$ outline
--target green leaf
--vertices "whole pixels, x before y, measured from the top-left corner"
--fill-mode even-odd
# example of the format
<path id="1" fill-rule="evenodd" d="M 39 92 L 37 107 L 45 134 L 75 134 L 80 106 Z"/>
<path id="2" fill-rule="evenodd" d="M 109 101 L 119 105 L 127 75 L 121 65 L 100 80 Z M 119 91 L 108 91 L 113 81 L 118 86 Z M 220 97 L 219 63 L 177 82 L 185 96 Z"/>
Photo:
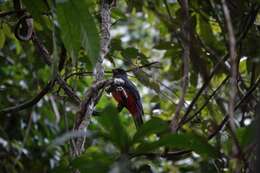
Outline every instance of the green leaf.
<path id="1" fill-rule="evenodd" d="M 102 172 L 108 172 L 110 167 L 113 162 L 113 158 L 109 155 L 104 152 L 101 152 L 99 148 L 93 147 L 91 147 L 87 149 L 87 150 L 84 154 L 74 160 L 73 160 L 71 165 L 75 168 L 80 170 L 81 173 L 86 173 L 93 172 L 97 173 Z"/>
<path id="2" fill-rule="evenodd" d="M 139 54 L 139 50 L 135 48 L 128 48 L 122 51 L 122 56 L 127 59 L 132 59 L 137 58 Z"/>
<path id="3" fill-rule="evenodd" d="M 121 40 L 117 38 L 113 38 L 111 41 L 110 45 L 111 47 L 111 51 L 118 50 L 122 50 L 123 48 L 122 49 L 122 44 Z"/>
<path id="4" fill-rule="evenodd" d="M 151 152 L 161 147 L 165 147 L 183 149 L 192 150 L 201 155 L 204 157 L 210 157 L 214 158 L 217 157 L 218 153 L 213 146 L 210 145 L 205 138 L 202 137 L 191 133 L 185 133 L 181 134 L 171 134 L 163 136 L 162 138 L 155 142 L 147 143 L 143 143 L 136 148 L 136 153 L 142 153 Z"/>
<path id="5" fill-rule="evenodd" d="M 154 117 L 153 118 L 141 126 L 135 134 L 133 140 L 135 142 L 140 141 L 145 138 L 144 137 L 148 136 L 152 134 L 156 134 L 162 132 L 163 132 L 168 129 L 168 123 L 160 118 Z"/>
<path id="6" fill-rule="evenodd" d="M 5 38 L 6 40 L 4 32 L 1 28 L 0 30 L 0 48 L 4 48 L 3 47 L 5 43 Z"/>
<path id="7" fill-rule="evenodd" d="M 137 71 L 135 72 L 134 70 L 134 74 L 138 80 L 139 81 L 146 86 L 154 90 L 158 93 L 160 93 L 160 85 L 156 82 L 150 78 L 142 71 Z"/>
<path id="8" fill-rule="evenodd" d="M 204 19 L 204 17 L 198 14 L 197 13 L 197 17 L 198 33 L 199 35 L 205 43 L 211 47 L 215 48 L 220 53 L 222 53 L 224 49 L 223 45 L 218 42 L 220 41 L 217 41 L 216 37 L 213 33 L 212 27 L 210 23 Z"/>
<path id="9" fill-rule="evenodd" d="M 245 127 L 236 129 L 238 130 L 236 131 L 239 142 L 243 148 L 245 147 L 254 141 L 255 135 L 255 124 L 250 124 L 252 125 Z"/>
<path id="10" fill-rule="evenodd" d="M 70 166 L 68 161 L 64 159 L 60 161 L 59 166 L 54 168 L 51 172 L 52 173 L 69 173 L 73 171 Z"/>
<path id="11" fill-rule="evenodd" d="M 98 122 L 102 125 L 103 131 L 103 136 L 104 136 L 110 140 L 115 146 L 123 152 L 127 151 L 129 149 L 130 139 L 130 138 L 125 128 L 122 124 L 121 120 L 119 118 L 118 112 L 116 108 L 114 106 L 110 105 L 108 105 L 102 112 L 100 117 L 97 117 Z"/>
<path id="12" fill-rule="evenodd" d="M 88 10 L 90 5 L 84 0 L 83 1 L 77 0 L 66 0 L 64 1 L 60 1 L 57 5 L 57 16 L 61 29 L 62 38 L 64 42 L 65 46 L 70 52 L 72 55 L 76 55 L 80 48 L 82 46 L 87 52 L 93 65 L 95 64 L 99 56 L 99 52 L 100 48 L 98 31 L 94 19 Z"/>
<path id="13" fill-rule="evenodd" d="M 48 8 L 46 3 L 42 0 L 22 0 L 23 4 L 25 5 L 27 10 L 32 14 L 33 18 L 39 21 L 43 21 L 42 20 L 41 18 L 43 13 L 48 11 Z"/>
<path id="14" fill-rule="evenodd" d="M 118 8 L 112 8 L 111 11 L 111 15 L 113 18 L 118 20 L 119 19 L 126 19 L 127 17 L 124 12 L 120 11 L 122 10 Z"/>
<path id="15" fill-rule="evenodd" d="M 166 41 L 160 40 L 160 42 L 158 43 L 153 47 L 154 49 L 163 50 L 173 49 L 173 44 L 172 46 L 173 43 Z"/>

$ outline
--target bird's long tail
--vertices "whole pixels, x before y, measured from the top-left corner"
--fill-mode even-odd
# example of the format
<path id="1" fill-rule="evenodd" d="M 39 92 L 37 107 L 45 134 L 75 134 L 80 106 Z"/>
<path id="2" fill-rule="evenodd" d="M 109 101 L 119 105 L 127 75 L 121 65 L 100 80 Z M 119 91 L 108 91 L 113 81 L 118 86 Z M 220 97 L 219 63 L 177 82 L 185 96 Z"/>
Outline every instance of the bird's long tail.
<path id="1" fill-rule="evenodd" d="M 143 124 L 142 113 L 137 113 L 139 114 L 136 114 L 133 116 L 135 125 L 137 129 L 140 128 L 141 125 Z"/>

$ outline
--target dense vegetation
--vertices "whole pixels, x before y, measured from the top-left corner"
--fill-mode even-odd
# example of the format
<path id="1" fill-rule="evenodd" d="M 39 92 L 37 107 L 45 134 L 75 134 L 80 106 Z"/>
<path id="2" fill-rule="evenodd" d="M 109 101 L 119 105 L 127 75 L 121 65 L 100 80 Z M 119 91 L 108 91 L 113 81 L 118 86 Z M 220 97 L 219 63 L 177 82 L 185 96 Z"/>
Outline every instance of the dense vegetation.
<path id="1" fill-rule="evenodd" d="M 0 0 L 0 172 L 6 173 L 27 172 L 25 173 L 66 172 L 125 172 L 199 172 L 203 173 L 234 172 L 254 172 L 256 168 L 256 142 L 255 138 L 256 116 L 260 114 L 260 12 L 260 0 L 252 0 L 116 0 L 20 0 Z M 105 90 L 104 85 L 98 87 L 97 82 L 111 79 L 111 71 L 114 67 L 128 70 L 129 79 L 135 83 L 141 95 L 144 109 L 144 125 L 137 130 L 129 113 L 126 109 L 119 113 L 116 108 L 116 102 Z M 81 145 L 84 138 L 83 148 L 79 149 L 78 141 Z M 94 111 L 90 103 L 96 104 Z"/>

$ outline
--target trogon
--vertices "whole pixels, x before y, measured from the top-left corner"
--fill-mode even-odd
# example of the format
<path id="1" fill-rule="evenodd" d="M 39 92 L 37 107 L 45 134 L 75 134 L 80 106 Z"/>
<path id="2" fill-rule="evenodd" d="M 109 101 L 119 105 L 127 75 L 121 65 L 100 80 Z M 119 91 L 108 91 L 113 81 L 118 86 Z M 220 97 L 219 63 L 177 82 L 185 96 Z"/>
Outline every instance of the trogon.
<path id="1" fill-rule="evenodd" d="M 131 114 L 134 120 L 136 127 L 138 128 L 143 124 L 143 120 L 142 117 L 144 113 L 143 112 L 143 107 L 141 102 L 141 98 L 137 89 L 135 85 L 128 79 L 126 71 L 120 68 L 119 68 L 112 70 L 114 82 L 107 90 L 110 94 L 111 92 L 114 99 L 118 102 L 118 106 L 117 108 L 120 113 L 123 108 L 127 108 L 128 110 Z"/>

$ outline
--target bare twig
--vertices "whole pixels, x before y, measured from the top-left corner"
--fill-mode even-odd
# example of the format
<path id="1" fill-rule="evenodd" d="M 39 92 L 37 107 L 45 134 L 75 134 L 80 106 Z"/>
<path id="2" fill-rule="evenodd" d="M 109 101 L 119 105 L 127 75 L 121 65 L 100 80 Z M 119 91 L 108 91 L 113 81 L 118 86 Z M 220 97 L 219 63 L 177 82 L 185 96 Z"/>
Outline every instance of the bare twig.
<path id="1" fill-rule="evenodd" d="M 39 102 L 53 87 L 54 85 L 54 81 L 50 81 L 35 97 L 30 100 L 27 101 L 18 105 L 2 109 L 1 111 L 0 109 L 0 114 L 4 114 L 18 112 L 25 109 L 33 106 Z"/>
<path id="2" fill-rule="evenodd" d="M 231 18 L 228 7 L 227 8 L 226 0 L 221 0 L 222 4 L 224 15 L 226 25 L 228 33 L 229 47 L 230 58 L 231 68 L 231 72 L 230 89 L 229 108 L 229 124 L 231 136 L 232 137 L 235 144 L 235 154 L 239 154 L 241 157 L 242 153 L 241 148 L 237 138 L 235 134 L 235 129 L 236 129 L 234 117 L 235 113 L 235 105 L 237 90 L 237 59 L 236 44 L 236 40 L 232 24 Z"/>
<path id="3" fill-rule="evenodd" d="M 187 119 L 188 116 L 196 102 L 205 89 L 207 88 L 211 80 L 215 74 L 219 69 L 220 67 L 224 67 L 225 70 L 229 72 L 230 70 L 224 63 L 229 56 L 229 53 L 225 55 L 220 59 L 213 69 L 209 77 L 205 82 L 198 92 L 197 93 L 190 104 L 185 113 L 181 121 L 180 122 L 186 121 L 184 120 Z M 247 27 L 247 29 L 243 31 L 244 32 L 239 34 L 239 35 L 243 35 L 243 37 L 239 37 L 236 43 L 237 44 L 241 43 L 247 34 L 252 25 L 253 22 L 249 22 L 251 25 Z M 208 49 L 207 49 L 215 59 L 219 59 L 214 52 Z M 180 124 L 182 124 L 181 122 Z"/>
<path id="4" fill-rule="evenodd" d="M 7 113 L 16 112 L 25 109 L 34 105 L 35 104 L 46 94 L 53 88 L 55 82 L 57 81 L 61 86 L 64 90 L 67 95 L 70 96 L 71 99 L 78 104 L 80 103 L 80 99 L 74 93 L 66 83 L 60 76 L 59 74 L 56 74 L 56 78 L 50 81 L 43 89 L 39 94 L 32 99 L 23 103 L 19 105 L 6 108 L 0 111 L 0 113 Z M 31 38 L 34 45 L 36 49 L 40 56 L 47 65 L 51 66 L 52 63 L 49 52 L 43 44 L 41 40 L 37 37 L 36 33 L 33 29 L 32 32 Z M 14 8 L 16 9 L 16 13 L 18 17 L 22 17 L 20 16 L 25 12 L 23 11 L 19 11 L 21 7 L 20 0 L 14 0 Z M 31 26 L 32 28 L 34 27 L 32 26 Z"/>
<path id="5" fill-rule="evenodd" d="M 66 81 L 70 78 L 74 76 L 92 76 L 93 74 L 93 72 L 85 71 L 78 71 L 80 72 L 75 72 L 67 75 L 64 79 Z"/>
<path id="6" fill-rule="evenodd" d="M 236 110 L 246 101 L 249 96 L 251 96 L 251 95 L 260 84 L 260 77 L 255 83 L 248 91 L 245 95 L 239 102 L 236 106 L 235 109 Z M 220 124 L 213 133 L 208 136 L 208 140 L 210 140 L 214 137 L 221 131 L 228 120 L 229 119 L 229 115 L 227 114 Z"/>
<path id="7" fill-rule="evenodd" d="M 189 7 L 188 0 L 180 0 L 179 2 L 181 6 L 182 12 L 183 21 L 182 28 L 182 34 L 184 39 L 182 40 L 183 50 L 183 61 L 184 75 L 182 83 L 181 94 L 178 105 L 177 105 L 174 117 L 172 119 L 170 127 L 172 132 L 176 132 L 176 131 L 178 128 L 178 122 L 180 118 L 180 112 L 184 104 L 185 100 L 186 91 L 188 87 L 189 79 L 189 68 L 190 48 L 190 26 Z"/>
<path id="8" fill-rule="evenodd" d="M 23 149 L 27 141 L 29 135 L 30 129 L 31 131 L 32 121 L 32 111 L 29 116 L 29 117 L 26 130 L 24 136 L 22 143 L 21 149 L 22 147 Z M 19 152 L 19 153 L 15 160 L 14 161 L 14 165 L 18 165 L 17 164 L 21 157 L 23 152 L 22 151 L 22 150 L 17 151 Z"/>
<path id="9" fill-rule="evenodd" d="M 137 69 L 150 67 L 154 67 L 155 64 L 159 64 L 159 62 L 157 61 L 153 61 L 155 62 L 150 62 L 152 63 L 145 64 L 141 66 L 139 66 L 126 70 L 126 72 L 130 72 L 136 70 Z"/>
<path id="10" fill-rule="evenodd" d="M 64 80 L 65 80 L 65 81 L 74 76 L 92 76 L 93 74 L 93 72 L 91 71 L 80 71 L 78 72 L 74 72 L 66 76 Z M 154 67 L 155 64 L 159 64 L 159 62 L 155 61 L 153 62 L 139 66 L 126 70 L 126 72 L 130 72 L 136 70 L 134 69 L 145 68 Z M 104 73 L 112 74 L 112 71 L 104 71 Z"/>
<path id="11" fill-rule="evenodd" d="M 66 94 L 68 95 L 73 102 L 74 103 L 77 105 L 79 105 L 81 102 L 80 98 L 79 98 L 71 88 L 71 87 L 68 86 L 66 82 L 62 79 L 60 75 L 57 75 L 56 78 L 57 81 Z"/>
<path id="12" fill-rule="evenodd" d="M 228 56 L 227 55 L 223 57 L 222 57 L 220 61 L 216 64 L 211 73 L 209 77 L 204 83 L 195 96 L 188 107 L 185 113 L 180 122 L 180 126 L 177 128 L 179 129 L 184 121 L 186 120 L 190 112 L 192 111 L 193 107 L 200 96 L 203 92 L 208 86 L 211 80 L 221 65 L 225 61 Z"/>
<path id="13" fill-rule="evenodd" d="M 164 158 L 168 160 L 175 160 L 181 157 L 182 156 L 186 155 L 191 153 L 191 150 L 182 150 L 178 151 L 174 151 L 165 153 L 142 153 L 129 156 L 132 158 L 142 156 L 144 156 L 150 159 L 154 159 L 158 157 L 160 157 Z"/>
<path id="14" fill-rule="evenodd" d="M 179 123 L 179 128 L 180 128 L 185 124 L 190 121 L 200 113 L 208 104 L 212 98 L 213 97 L 214 97 L 220 88 L 226 83 L 230 76 L 226 76 L 226 77 L 221 83 L 212 93 L 209 97 L 204 103 L 193 115 Z"/>
<path id="15" fill-rule="evenodd" d="M 18 13 L 23 13 L 26 11 L 23 9 L 19 9 L 21 10 L 15 10 L 3 12 L 0 13 L 0 18 L 9 16 L 16 15 Z"/>
<path id="16" fill-rule="evenodd" d="M 166 8 L 166 10 L 168 14 L 168 15 L 172 22 L 174 21 L 174 19 L 170 11 L 170 10 L 167 0 L 163 0 L 163 2 Z"/>
<path id="17" fill-rule="evenodd" d="M 38 37 L 35 31 L 34 32 L 32 36 L 32 41 L 36 49 L 36 50 L 42 59 L 44 63 L 50 66 L 52 64 L 49 52 L 43 44 L 41 40 Z"/>
<path id="18" fill-rule="evenodd" d="M 49 96 L 51 104 L 55 117 L 56 124 L 58 124 L 60 122 L 61 116 L 60 112 L 59 111 L 58 105 L 57 105 L 55 100 L 53 96 L 51 96 L 53 95 Z"/>
<path id="19" fill-rule="evenodd" d="M 49 52 L 38 37 L 37 36 L 35 32 L 34 32 L 32 36 L 32 40 L 36 49 L 40 56 L 47 65 L 51 66 L 52 63 Z M 71 99 L 74 103 L 78 105 L 80 104 L 80 100 L 79 98 L 72 90 L 62 78 L 59 74 L 56 74 L 56 80 L 64 91 Z"/>

